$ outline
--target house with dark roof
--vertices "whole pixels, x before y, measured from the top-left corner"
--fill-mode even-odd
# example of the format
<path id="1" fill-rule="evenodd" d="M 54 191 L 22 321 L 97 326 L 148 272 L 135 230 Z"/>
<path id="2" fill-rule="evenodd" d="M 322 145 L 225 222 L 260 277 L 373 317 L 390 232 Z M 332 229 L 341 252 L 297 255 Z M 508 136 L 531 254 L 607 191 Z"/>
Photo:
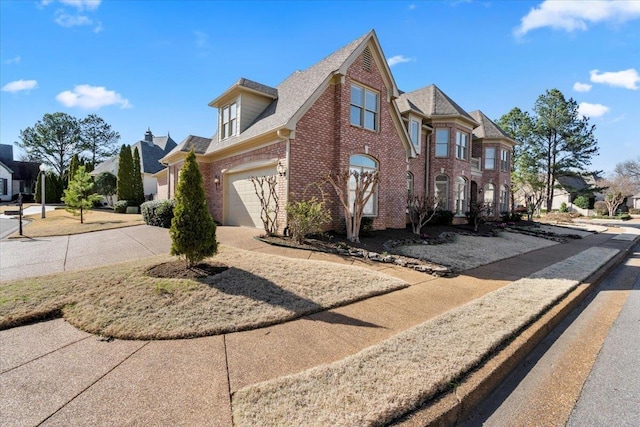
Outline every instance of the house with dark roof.
<path id="1" fill-rule="evenodd" d="M 437 195 L 444 207 L 463 217 L 471 200 L 475 200 L 484 188 L 493 188 L 494 200 L 508 197 L 499 192 L 510 186 L 509 173 L 501 170 L 501 149 L 509 151 L 515 142 L 496 130 L 497 126 L 480 113 L 475 118 L 464 110 L 435 85 L 404 93 L 399 90 L 384 55 L 376 34 L 373 30 L 304 70 L 295 72 L 274 88 L 242 77 L 208 105 L 218 110 L 217 132 L 210 138 L 190 135 L 160 161 L 168 166 L 156 174 L 159 198 L 174 198 L 180 168 L 187 153 L 193 149 L 203 176 L 210 212 L 215 219 L 226 225 L 261 227 L 260 204 L 250 176 L 276 176 L 280 219 L 286 218 L 284 207 L 289 202 L 322 195 L 317 187 L 329 173 L 349 170 L 378 171 L 380 180 L 363 214 L 373 218 L 373 228 L 405 228 L 407 193 Z M 338 199 L 333 189 L 326 186 L 324 196 L 334 220 L 327 228 L 338 228 L 344 220 Z M 280 230 L 286 226 L 286 221 L 281 219 Z M 482 161 L 488 154 L 493 161 Z"/>
<path id="2" fill-rule="evenodd" d="M 8 201 L 16 198 L 18 194 L 30 195 L 34 192 L 40 165 L 38 162 L 16 161 L 13 158 L 13 146 L 8 144 L 0 144 L 0 201 Z"/>
<path id="3" fill-rule="evenodd" d="M 170 135 L 164 136 L 155 136 L 149 129 L 145 132 L 144 139 L 138 141 L 131 145 L 132 154 L 137 147 L 140 155 L 141 169 L 143 176 L 143 182 L 144 192 L 147 198 L 151 199 L 157 197 L 157 178 L 153 175 L 165 168 L 160 162 L 162 158 L 174 149 L 177 145 Z M 118 167 L 119 155 L 116 155 L 97 165 L 90 175 L 96 176 L 107 171 L 117 177 L 118 171 Z"/>
<path id="4" fill-rule="evenodd" d="M 599 178 L 593 174 L 580 175 L 578 174 L 572 174 L 568 175 L 561 175 L 556 178 L 554 186 L 555 186 L 552 208 L 554 210 L 559 210 L 564 202 L 570 212 L 577 212 L 588 216 L 588 211 L 579 208 L 573 204 L 574 200 L 579 196 L 586 196 L 593 202 L 599 200 L 604 200 L 603 195 L 598 192 L 596 182 Z"/>

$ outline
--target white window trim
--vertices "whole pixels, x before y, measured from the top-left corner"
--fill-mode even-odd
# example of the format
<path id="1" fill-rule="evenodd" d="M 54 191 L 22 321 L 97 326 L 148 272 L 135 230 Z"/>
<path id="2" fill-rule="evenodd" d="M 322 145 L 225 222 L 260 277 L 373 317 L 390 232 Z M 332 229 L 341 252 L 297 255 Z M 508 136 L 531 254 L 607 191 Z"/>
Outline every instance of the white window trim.
<path id="1" fill-rule="evenodd" d="M 350 120 L 350 124 L 373 132 L 378 132 L 380 127 L 380 94 L 379 92 L 359 84 L 351 83 L 351 92 L 354 86 L 362 90 L 362 105 L 352 104 L 351 99 L 352 95 L 350 91 L 350 109 L 349 114 Z M 376 95 L 376 111 L 368 109 L 366 104 L 367 92 Z M 375 114 L 374 121 L 374 129 L 365 126 L 365 112 L 372 112 Z M 351 120 L 351 108 L 356 107 L 360 110 L 359 123 L 353 123 Z"/>
<path id="2" fill-rule="evenodd" d="M 445 175 L 437 175 L 434 179 L 434 196 L 439 199 L 443 201 L 443 204 L 438 208 L 444 210 L 449 210 L 449 177 Z M 444 184 L 444 192 L 438 192 L 438 183 Z M 440 182 L 438 180 L 439 177 L 443 177 L 447 179 Z M 445 193 L 443 198 L 441 193 Z"/>
<path id="3" fill-rule="evenodd" d="M 350 162 L 349 166 L 350 170 L 356 170 L 359 172 L 365 172 L 379 171 L 379 162 L 375 159 L 365 154 L 355 154 L 350 156 Z M 363 217 L 377 217 L 379 212 L 378 203 L 379 194 L 378 191 L 378 185 L 375 185 L 373 189 L 374 193 L 372 197 L 370 198 L 368 203 L 373 203 L 373 213 L 367 213 L 363 211 Z M 375 164 L 375 168 L 365 166 L 357 165 L 352 164 L 351 158 L 355 157 L 357 156 L 366 158 L 370 160 Z M 354 207 L 353 205 L 354 203 L 352 193 L 352 189 L 351 184 L 353 177 L 350 177 L 348 186 L 349 196 L 348 194 L 350 208 L 353 214 Z"/>
<path id="4" fill-rule="evenodd" d="M 415 116 L 409 116 L 409 135 L 412 143 L 417 154 L 420 154 L 421 149 L 422 125 L 421 120 L 414 117 Z M 413 140 L 413 125 L 415 124 L 417 128 L 417 132 L 416 141 Z"/>
<path id="5" fill-rule="evenodd" d="M 238 123 L 238 115 L 239 109 L 237 99 L 223 106 L 220 110 L 220 132 L 221 140 L 223 140 L 237 135 Z M 235 106 L 235 117 L 231 117 L 231 112 L 232 106 Z M 229 117 L 227 121 L 225 122 L 224 117 L 225 111 L 228 111 Z M 231 125 L 228 128 L 225 128 L 225 124 Z M 227 129 L 229 130 L 226 132 Z"/>
<path id="6" fill-rule="evenodd" d="M 449 157 L 449 150 L 451 134 L 451 130 L 448 128 L 437 128 L 435 132 L 435 145 L 434 143 L 435 149 L 435 157 L 444 158 Z M 445 155 L 440 155 L 436 152 L 438 152 L 438 132 L 441 131 L 446 131 L 447 133 L 447 140 L 446 145 L 447 151 Z M 445 144 L 441 144 L 439 145 L 443 145 Z"/>
<path id="7" fill-rule="evenodd" d="M 504 172 L 508 172 L 509 170 L 509 155 L 508 150 L 502 149 L 501 148 L 500 167 L 500 171 Z"/>
<path id="8" fill-rule="evenodd" d="M 456 132 L 456 159 L 467 160 L 469 159 L 469 134 L 458 130 Z M 465 140 L 465 145 L 459 144 L 462 140 L 463 135 L 465 137 L 464 142 Z M 463 151 L 462 156 L 459 156 L 459 151 Z"/>

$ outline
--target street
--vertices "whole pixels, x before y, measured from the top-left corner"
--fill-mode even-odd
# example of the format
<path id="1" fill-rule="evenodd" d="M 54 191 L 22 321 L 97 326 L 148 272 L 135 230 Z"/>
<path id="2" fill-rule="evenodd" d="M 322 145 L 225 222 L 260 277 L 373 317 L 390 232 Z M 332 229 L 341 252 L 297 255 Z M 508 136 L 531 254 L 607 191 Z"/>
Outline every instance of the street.
<path id="1" fill-rule="evenodd" d="M 502 384 L 460 424 L 466 426 L 518 426 L 533 425 L 556 426 L 601 426 L 605 425 L 628 426 L 640 426 L 640 335 L 637 330 L 640 323 L 640 245 L 636 245 L 625 262 L 612 271 L 593 293 L 556 328 L 540 344 L 505 380 Z"/>

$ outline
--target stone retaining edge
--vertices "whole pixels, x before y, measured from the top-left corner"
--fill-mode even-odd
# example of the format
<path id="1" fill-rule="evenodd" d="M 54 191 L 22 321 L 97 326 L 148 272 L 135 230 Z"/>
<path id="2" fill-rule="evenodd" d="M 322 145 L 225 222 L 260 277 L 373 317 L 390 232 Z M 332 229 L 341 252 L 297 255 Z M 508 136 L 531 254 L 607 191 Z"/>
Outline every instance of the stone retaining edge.
<path id="1" fill-rule="evenodd" d="M 404 426 L 453 426 L 470 415 L 471 411 L 489 395 L 536 347 L 540 342 L 582 302 L 595 290 L 605 277 L 615 269 L 629 254 L 639 240 L 637 237 L 630 245 L 623 249 L 603 266 L 591 275 L 561 301 L 555 305 L 522 332 L 496 354 L 492 356 L 479 368 L 466 377 L 452 390 L 439 397 L 425 406 L 405 415 L 402 419 L 396 421 L 393 425 Z"/>

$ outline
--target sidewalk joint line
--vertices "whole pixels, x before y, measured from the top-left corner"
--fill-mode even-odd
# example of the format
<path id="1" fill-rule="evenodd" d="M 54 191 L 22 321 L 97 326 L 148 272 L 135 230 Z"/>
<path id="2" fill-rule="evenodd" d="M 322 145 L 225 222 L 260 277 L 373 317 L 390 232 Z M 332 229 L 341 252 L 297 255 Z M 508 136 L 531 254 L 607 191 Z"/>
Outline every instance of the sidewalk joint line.
<path id="1" fill-rule="evenodd" d="M 68 255 L 70 243 L 70 239 L 71 235 L 68 235 L 67 238 L 67 242 L 65 251 L 65 255 L 63 265 L 63 271 L 67 271 L 66 268 L 66 266 Z"/>
<path id="2" fill-rule="evenodd" d="M 86 387 L 80 391 L 74 396 L 52 413 L 43 420 L 36 425 L 40 426 L 43 424 L 59 412 L 70 403 L 93 386 L 102 379 L 112 372 L 122 364 L 138 352 L 149 344 L 149 340 L 140 347 L 134 351 L 125 358 L 110 369 Z"/>
<path id="3" fill-rule="evenodd" d="M 9 369 L 5 371 L 0 372 L 0 375 L 7 373 L 26 365 L 36 361 L 58 351 L 77 343 L 92 337 L 92 334 L 87 336 L 79 339 L 69 343 L 61 347 L 55 349 L 36 357 L 36 358 L 27 361 Z"/>
<path id="4" fill-rule="evenodd" d="M 222 334 L 224 351 L 225 357 L 225 364 L 227 379 L 227 385 L 229 400 L 229 406 L 231 418 L 231 425 L 234 425 L 233 418 L 232 394 L 231 390 L 230 379 L 228 359 L 228 356 L 226 340 L 226 334 Z"/>

